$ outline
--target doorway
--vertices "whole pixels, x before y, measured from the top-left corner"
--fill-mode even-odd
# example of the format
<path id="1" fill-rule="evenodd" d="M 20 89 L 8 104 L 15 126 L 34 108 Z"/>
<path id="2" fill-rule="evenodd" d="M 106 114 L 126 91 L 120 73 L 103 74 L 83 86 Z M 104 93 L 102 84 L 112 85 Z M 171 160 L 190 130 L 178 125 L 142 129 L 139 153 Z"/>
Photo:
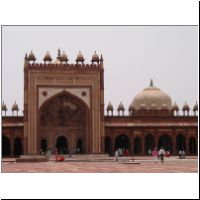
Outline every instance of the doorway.
<path id="1" fill-rule="evenodd" d="M 64 136 L 59 136 L 57 139 L 56 143 L 56 147 L 58 151 L 59 154 L 68 154 L 69 153 L 68 144 L 67 138 Z"/>

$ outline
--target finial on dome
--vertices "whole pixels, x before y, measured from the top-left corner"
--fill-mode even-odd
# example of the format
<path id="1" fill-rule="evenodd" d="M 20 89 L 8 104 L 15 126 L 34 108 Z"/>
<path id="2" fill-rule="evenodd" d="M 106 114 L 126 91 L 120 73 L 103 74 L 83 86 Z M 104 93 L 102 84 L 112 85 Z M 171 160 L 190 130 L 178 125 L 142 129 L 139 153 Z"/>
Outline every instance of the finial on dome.
<path id="1" fill-rule="evenodd" d="M 28 56 L 26 52 L 25 56 L 25 60 L 28 60 Z"/>
<path id="2" fill-rule="evenodd" d="M 85 59 L 84 59 L 83 55 L 79 49 L 79 54 L 78 54 L 76 59 L 77 65 L 80 61 L 83 65 Z"/>
<path id="3" fill-rule="evenodd" d="M 59 47 L 58 49 L 58 57 L 62 56 L 61 55 L 61 51 Z"/>
<path id="4" fill-rule="evenodd" d="M 95 51 L 92 57 L 92 60 L 91 61 L 93 65 L 96 61 L 97 64 L 99 64 L 99 57 L 97 53 L 95 52 L 97 51 Z"/>
<path id="5" fill-rule="evenodd" d="M 153 79 L 150 79 L 150 87 L 151 87 L 155 86 L 153 84 Z"/>

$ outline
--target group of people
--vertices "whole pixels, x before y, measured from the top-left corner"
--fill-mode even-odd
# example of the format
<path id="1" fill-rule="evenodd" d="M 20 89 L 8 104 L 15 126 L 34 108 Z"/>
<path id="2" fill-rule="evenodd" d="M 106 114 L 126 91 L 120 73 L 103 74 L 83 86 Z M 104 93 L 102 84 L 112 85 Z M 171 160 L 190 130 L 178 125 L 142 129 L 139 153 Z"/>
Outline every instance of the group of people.
<path id="1" fill-rule="evenodd" d="M 161 147 L 159 151 L 158 151 L 156 147 L 155 147 L 153 151 L 152 150 L 152 155 L 154 158 L 154 162 L 158 162 L 156 161 L 160 158 L 162 164 L 164 161 L 164 157 L 166 154 L 166 153 L 163 147 Z"/>
<path id="2" fill-rule="evenodd" d="M 118 148 L 115 152 L 115 160 L 118 161 L 119 159 L 119 157 L 124 156 L 129 156 L 129 152 L 128 149 L 120 148 Z"/>
<path id="3" fill-rule="evenodd" d="M 159 158 L 160 158 L 160 159 L 163 164 L 164 160 L 164 156 L 170 157 L 169 156 L 170 154 L 167 150 L 166 152 L 162 146 L 158 152 L 157 148 L 154 148 L 153 152 L 152 150 L 152 155 L 154 158 L 154 160 L 156 163 Z M 179 157 L 180 159 L 184 159 L 185 157 L 185 152 L 184 150 L 180 150 L 179 153 Z"/>

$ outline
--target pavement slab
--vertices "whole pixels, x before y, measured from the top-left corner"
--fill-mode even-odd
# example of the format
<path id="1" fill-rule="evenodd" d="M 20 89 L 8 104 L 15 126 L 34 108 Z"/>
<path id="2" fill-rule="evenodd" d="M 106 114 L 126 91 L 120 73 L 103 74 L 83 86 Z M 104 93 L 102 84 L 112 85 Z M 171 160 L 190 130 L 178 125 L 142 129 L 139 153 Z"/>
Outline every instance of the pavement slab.
<path id="1" fill-rule="evenodd" d="M 198 157 L 189 157 L 186 159 L 179 159 L 176 157 L 165 158 L 164 163 L 161 163 L 159 160 L 155 163 L 152 157 L 134 157 L 133 161 L 131 157 L 127 158 L 120 158 L 118 162 L 115 161 L 114 157 L 112 158 L 98 161 L 98 158 L 94 161 L 95 158 L 93 156 L 92 160 L 85 160 L 82 156 L 80 161 L 79 158 L 65 158 L 65 161 L 61 162 L 56 162 L 52 155 L 48 162 L 29 162 L 21 163 L 15 162 L 14 158 L 10 159 L 2 159 L 2 172 L 5 173 L 198 173 Z"/>

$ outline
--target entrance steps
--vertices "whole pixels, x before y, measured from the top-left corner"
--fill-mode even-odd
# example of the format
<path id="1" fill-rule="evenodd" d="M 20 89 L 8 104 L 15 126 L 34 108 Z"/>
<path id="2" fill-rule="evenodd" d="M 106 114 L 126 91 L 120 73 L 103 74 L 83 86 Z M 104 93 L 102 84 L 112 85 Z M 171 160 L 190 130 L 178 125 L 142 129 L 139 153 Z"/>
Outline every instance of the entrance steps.
<path id="1" fill-rule="evenodd" d="M 15 161 L 18 162 L 46 162 L 50 159 L 47 158 L 49 157 L 45 155 L 21 155 L 18 159 L 17 157 Z"/>
<path id="2" fill-rule="evenodd" d="M 104 154 L 70 154 L 72 155 L 68 154 L 64 154 L 66 155 L 60 155 L 63 156 L 65 159 L 65 161 L 80 161 L 78 162 L 85 161 L 105 161 L 112 160 L 114 159 L 108 156 L 110 155 Z M 52 161 L 50 160 L 55 160 L 55 155 L 51 155 L 50 157 L 49 155 L 49 160 Z"/>

